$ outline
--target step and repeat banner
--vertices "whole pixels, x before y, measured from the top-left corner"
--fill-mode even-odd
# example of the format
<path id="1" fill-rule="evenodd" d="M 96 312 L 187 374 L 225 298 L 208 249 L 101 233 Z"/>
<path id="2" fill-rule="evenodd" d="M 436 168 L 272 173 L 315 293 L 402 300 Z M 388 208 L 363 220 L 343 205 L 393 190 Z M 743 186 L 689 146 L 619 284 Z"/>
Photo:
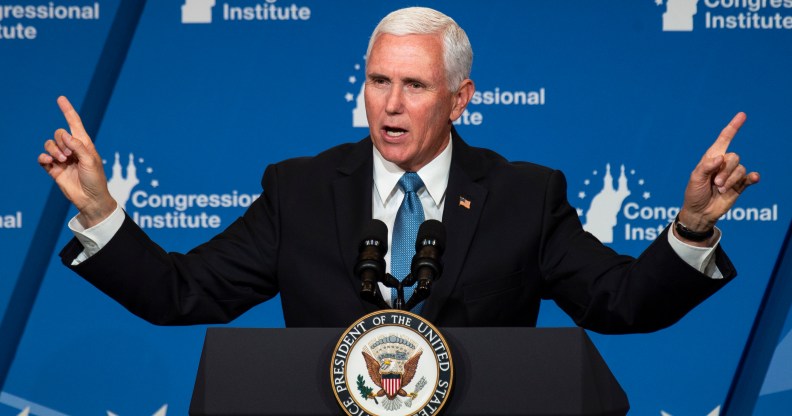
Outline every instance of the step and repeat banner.
<path id="1" fill-rule="evenodd" d="M 718 415 L 721 411 L 791 219 L 792 196 L 787 179 L 791 177 L 792 128 L 792 0 L 629 0 L 439 1 L 418 2 L 449 14 L 466 30 L 474 48 L 473 78 L 478 91 L 456 128 L 471 145 L 492 148 L 510 159 L 537 162 L 566 172 L 570 199 L 586 229 L 617 251 L 637 256 L 677 214 L 691 169 L 735 113 L 745 110 L 749 119 L 731 146 L 748 168 L 762 173 L 762 183 L 748 190 L 720 223 L 724 245 L 740 276 L 671 328 L 650 334 L 592 337 L 631 400 L 635 415 Z M 184 251 L 212 237 L 239 216 L 261 192 L 260 177 L 268 164 L 292 157 L 313 155 L 337 143 L 357 141 L 367 135 L 362 97 L 368 37 L 381 17 L 416 1 L 228 0 L 166 0 L 146 3 L 119 74 L 98 74 L 118 77 L 95 140 L 115 196 L 137 223 L 168 251 Z M 0 169 L 0 263 L 0 311 L 5 325 L 25 325 L 21 335 L 0 334 L 1 351 L 15 351 L 0 394 L 0 415 L 186 415 L 206 327 L 155 327 L 132 315 L 61 265 L 57 253 L 71 235 L 65 225 L 73 209 L 53 227 L 36 231 L 46 210 L 52 182 L 35 161 L 44 141 L 65 124 L 54 100 L 65 94 L 80 110 L 121 2 L 115 1 L 59 0 L 0 0 L 0 132 L 5 156 Z M 755 414 L 776 415 L 792 409 L 792 316 L 787 319 L 767 368 L 751 369 L 764 379 Z M 250 311 L 230 325 L 250 327 L 284 326 L 277 298 Z M 10 308 L 22 288 L 37 278 L 21 271 L 31 252 L 42 257 L 41 286 L 28 308 Z M 544 302 L 540 316 L 540 326 L 565 326 L 573 324 L 552 302 Z M 38 245 L 43 236 L 56 241 L 54 250 Z"/>

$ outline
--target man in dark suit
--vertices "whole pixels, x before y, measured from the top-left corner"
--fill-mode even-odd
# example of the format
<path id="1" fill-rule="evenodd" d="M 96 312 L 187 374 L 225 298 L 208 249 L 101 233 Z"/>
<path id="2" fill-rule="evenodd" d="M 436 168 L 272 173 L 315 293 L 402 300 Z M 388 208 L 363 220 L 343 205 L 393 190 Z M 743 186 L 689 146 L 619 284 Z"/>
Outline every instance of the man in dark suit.
<path id="1" fill-rule="evenodd" d="M 444 272 L 420 312 L 439 326 L 534 326 L 541 297 L 554 299 L 580 326 L 607 333 L 649 331 L 668 326 L 735 276 L 735 270 L 718 244 L 720 233 L 713 227 L 746 187 L 760 180 L 757 172 L 747 173 L 736 154 L 725 151 L 746 116 L 736 115 L 692 172 L 678 219 L 637 259 L 618 255 L 582 230 L 578 217 L 566 200 L 566 182 L 559 171 L 527 163 L 510 163 L 493 152 L 469 147 L 451 127 L 473 96 L 474 84 L 469 78 L 472 54 L 466 35 L 449 17 L 428 8 L 408 8 L 391 13 L 374 29 L 367 56 L 365 99 L 370 136 L 359 143 L 340 145 L 312 158 L 293 159 L 268 167 L 262 182 L 264 193 L 241 218 L 215 238 L 184 255 L 163 252 L 118 207 L 108 191 L 101 161 L 71 104 L 63 97 L 58 99 L 72 133 L 59 128 L 38 160 L 80 212 L 70 224 L 77 237 L 61 252 L 65 263 L 137 315 L 157 324 L 224 323 L 280 292 L 287 326 L 346 326 L 375 307 L 359 299 L 360 282 L 352 275 L 361 233 L 372 217 L 398 228 L 400 206 L 412 196 L 420 201 L 422 219 L 442 219 L 448 233 Z M 413 191 L 401 183 L 406 176 L 419 179 Z"/>

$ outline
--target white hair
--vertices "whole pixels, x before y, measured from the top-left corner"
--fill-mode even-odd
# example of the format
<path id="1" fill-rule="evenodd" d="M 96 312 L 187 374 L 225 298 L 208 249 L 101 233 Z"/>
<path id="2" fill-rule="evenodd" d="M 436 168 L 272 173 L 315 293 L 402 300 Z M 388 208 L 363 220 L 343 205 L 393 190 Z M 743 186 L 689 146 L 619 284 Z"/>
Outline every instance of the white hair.
<path id="1" fill-rule="evenodd" d="M 444 67 L 449 89 L 455 92 L 464 80 L 470 77 L 473 54 L 469 40 L 463 29 L 450 17 L 433 9 L 421 7 L 410 7 L 397 10 L 389 14 L 382 19 L 372 33 L 366 55 L 370 56 L 373 45 L 377 38 L 383 34 L 389 34 L 399 36 L 418 34 L 435 34 L 442 35 L 443 43 Z"/>

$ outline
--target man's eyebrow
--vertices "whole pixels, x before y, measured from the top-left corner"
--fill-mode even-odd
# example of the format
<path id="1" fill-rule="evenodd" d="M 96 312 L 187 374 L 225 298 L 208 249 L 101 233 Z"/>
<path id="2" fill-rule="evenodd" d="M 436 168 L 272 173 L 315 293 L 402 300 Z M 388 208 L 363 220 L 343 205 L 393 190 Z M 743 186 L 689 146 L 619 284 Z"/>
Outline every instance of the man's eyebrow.
<path id="1" fill-rule="evenodd" d="M 422 79 L 417 78 L 413 77 L 407 77 L 402 79 L 402 81 L 406 84 L 417 83 L 425 85 L 428 85 L 428 82 Z"/>
<path id="2" fill-rule="evenodd" d="M 389 77 L 382 74 L 376 73 L 369 73 L 365 76 L 369 79 L 389 79 Z"/>

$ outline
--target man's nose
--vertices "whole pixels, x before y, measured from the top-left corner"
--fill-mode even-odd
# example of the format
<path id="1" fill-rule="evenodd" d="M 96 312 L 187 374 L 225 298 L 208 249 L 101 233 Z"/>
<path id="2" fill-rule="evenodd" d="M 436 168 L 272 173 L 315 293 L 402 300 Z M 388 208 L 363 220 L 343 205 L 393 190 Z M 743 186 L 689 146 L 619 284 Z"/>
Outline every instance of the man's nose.
<path id="1" fill-rule="evenodd" d="M 402 90 L 400 86 L 394 83 L 390 88 L 387 98 L 385 110 L 388 114 L 397 114 L 403 112 L 403 94 Z"/>

